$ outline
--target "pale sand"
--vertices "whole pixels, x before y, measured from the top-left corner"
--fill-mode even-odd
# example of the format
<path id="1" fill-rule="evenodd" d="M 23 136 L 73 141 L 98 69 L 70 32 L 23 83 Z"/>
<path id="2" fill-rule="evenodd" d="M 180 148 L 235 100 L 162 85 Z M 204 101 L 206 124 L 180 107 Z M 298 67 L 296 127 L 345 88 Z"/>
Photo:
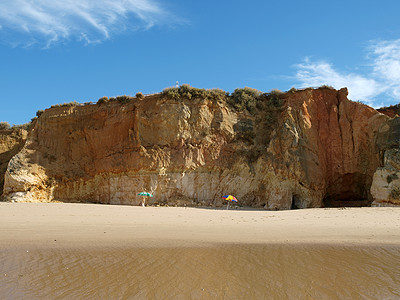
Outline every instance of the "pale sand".
<path id="1" fill-rule="evenodd" d="M 116 244 L 139 247 L 172 245 L 193 246 L 221 243 L 236 244 L 305 243 L 368 244 L 387 244 L 400 245 L 400 208 L 347 208 L 311 209 L 280 211 L 211 209 L 171 207 L 141 207 L 86 204 L 44 203 L 0 203 L 0 240 L 2 246 L 10 246 L 22 243 L 31 243 L 43 246 L 62 245 L 111 246 Z"/>
<path id="2" fill-rule="evenodd" d="M 400 208 L 388 208 L 309 209 L 288 211 L 226 210 L 186 208 L 142 207 L 55 203 L 39 204 L 0 203 L 0 299 L 400 299 Z"/>

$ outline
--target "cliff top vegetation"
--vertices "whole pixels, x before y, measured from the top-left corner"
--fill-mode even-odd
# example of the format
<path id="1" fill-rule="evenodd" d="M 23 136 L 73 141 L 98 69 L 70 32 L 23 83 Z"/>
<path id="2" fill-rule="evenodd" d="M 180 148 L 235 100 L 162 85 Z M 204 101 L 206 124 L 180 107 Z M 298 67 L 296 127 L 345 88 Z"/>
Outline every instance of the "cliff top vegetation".
<path id="1" fill-rule="evenodd" d="M 215 101 L 221 101 L 225 102 L 230 106 L 239 111 L 249 110 L 247 111 L 252 112 L 257 108 L 261 108 L 263 102 L 272 100 L 276 106 L 282 104 L 279 100 L 283 99 L 285 93 L 275 89 L 268 93 L 264 93 L 256 89 L 248 87 L 234 89 L 236 90 L 231 94 L 220 89 L 203 89 L 195 88 L 185 84 L 178 87 L 173 87 L 164 89 L 161 95 L 167 98 L 176 100 L 184 98 L 189 99 L 196 99 L 200 98 L 205 99 L 209 99 Z"/>
<path id="2" fill-rule="evenodd" d="M 17 130 L 21 129 L 28 130 L 31 124 L 31 122 L 19 125 L 12 125 L 12 126 L 7 122 L 0 122 L 0 130 Z"/>
<path id="3" fill-rule="evenodd" d="M 274 89 L 267 93 L 249 87 L 239 88 L 230 93 L 218 88 L 210 89 L 195 88 L 187 84 L 183 84 L 178 87 L 170 87 L 163 90 L 159 95 L 166 98 L 175 100 L 184 99 L 208 99 L 212 101 L 223 102 L 238 111 L 246 111 L 254 113 L 256 109 L 260 109 L 264 107 L 280 107 L 283 103 L 284 98 L 288 95 L 300 91 L 318 89 L 323 89 L 336 90 L 331 86 L 325 85 L 315 88 L 308 88 L 300 89 L 292 88 L 286 92 Z M 144 99 L 145 95 L 139 91 L 135 96 L 123 95 L 109 98 L 105 96 L 100 98 L 97 102 L 90 102 L 80 103 L 76 101 L 67 102 L 60 104 L 52 105 L 51 108 L 58 107 L 71 107 L 88 105 L 92 104 L 96 104 L 100 105 L 108 103 L 117 102 L 122 104 L 126 104 L 134 101 Z M 387 110 L 393 111 L 395 114 L 400 115 L 400 104 L 378 109 L 378 111 Z M 38 110 L 35 116 L 39 117 L 43 112 L 43 110 Z M 17 126 L 29 127 L 29 123 Z M 3 123 L 0 128 L 7 127 Z"/>

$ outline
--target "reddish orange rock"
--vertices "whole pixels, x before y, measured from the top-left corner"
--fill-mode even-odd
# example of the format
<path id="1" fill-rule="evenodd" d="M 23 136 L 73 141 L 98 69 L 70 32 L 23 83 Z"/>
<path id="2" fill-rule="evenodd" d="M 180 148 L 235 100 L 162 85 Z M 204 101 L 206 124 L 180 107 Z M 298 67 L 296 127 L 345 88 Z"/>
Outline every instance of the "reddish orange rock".
<path id="1" fill-rule="evenodd" d="M 151 191 L 155 196 L 149 200 L 150 204 L 222 206 L 222 195 L 229 193 L 237 196 L 240 204 L 268 209 L 282 209 L 350 205 L 370 205 L 376 198 L 370 191 L 375 172 L 384 166 L 384 154 L 390 147 L 382 143 L 390 118 L 368 106 L 347 100 L 347 89 L 336 90 L 327 88 L 307 89 L 276 96 L 272 95 L 263 97 L 251 111 L 236 111 L 227 101 L 201 97 L 172 99 L 159 94 L 131 100 L 126 103 L 110 102 L 101 104 L 47 109 L 36 122 L 22 150 L 10 160 L 5 176 L 4 197 L 10 201 L 50 201 L 54 200 L 137 205 L 142 201 L 136 194 L 143 190 Z"/>

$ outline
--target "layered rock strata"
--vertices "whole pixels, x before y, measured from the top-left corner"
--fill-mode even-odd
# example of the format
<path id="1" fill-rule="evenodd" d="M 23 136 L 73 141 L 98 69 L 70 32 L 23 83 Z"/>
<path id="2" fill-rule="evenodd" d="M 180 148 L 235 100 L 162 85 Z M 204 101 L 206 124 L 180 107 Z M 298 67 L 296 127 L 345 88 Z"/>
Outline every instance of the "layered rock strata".
<path id="1" fill-rule="evenodd" d="M 350 205 L 370 205 L 378 196 L 370 191 L 377 169 L 389 164 L 383 158 L 388 149 L 384 144 L 385 136 L 391 129 L 385 130 L 392 119 L 367 106 L 347 100 L 347 89 L 336 90 L 325 88 L 289 92 L 278 97 L 266 97 L 251 110 L 238 111 L 225 101 L 205 97 L 172 99 L 160 94 L 132 100 L 122 104 L 117 102 L 80 106 L 48 108 L 36 121 L 23 148 L 10 161 L 5 175 L 4 198 L 10 201 L 58 201 L 138 205 L 141 200 L 137 193 L 145 190 L 155 194 L 148 203 L 155 204 L 202 206 L 219 206 L 223 205 L 222 194 L 234 194 L 241 205 L 274 209 L 282 209 Z"/>

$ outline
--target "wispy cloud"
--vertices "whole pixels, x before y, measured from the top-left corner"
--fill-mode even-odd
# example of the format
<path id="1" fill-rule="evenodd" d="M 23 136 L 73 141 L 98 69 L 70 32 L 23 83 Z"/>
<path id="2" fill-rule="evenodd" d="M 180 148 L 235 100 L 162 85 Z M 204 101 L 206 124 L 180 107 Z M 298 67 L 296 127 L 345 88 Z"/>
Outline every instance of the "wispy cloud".
<path id="1" fill-rule="evenodd" d="M 129 30 L 148 29 L 157 24 L 168 22 L 169 13 L 153 0 L 38 0 L 34 1 L 28 0 L 5 0 L 0 2 L 0 29 L 3 33 L 7 32 L 12 34 L 1 34 L 2 38 L 8 37 L 3 42 L 24 45 L 35 43 L 44 43 L 49 46 L 57 42 L 73 39 L 81 40 L 90 43 L 100 42 L 111 37 L 114 33 Z"/>
<path id="2" fill-rule="evenodd" d="M 400 39 L 392 41 L 382 41 L 375 44 L 371 46 L 372 51 L 373 63 L 373 68 L 374 74 L 385 86 L 387 91 L 396 99 L 400 99 Z"/>
<path id="3" fill-rule="evenodd" d="M 296 74 L 296 77 L 300 82 L 301 87 L 317 87 L 325 84 L 330 85 L 336 88 L 348 87 L 349 91 L 349 99 L 371 101 L 376 96 L 382 92 L 379 84 L 376 80 L 364 77 L 363 75 L 349 73 L 349 74 L 340 73 L 334 69 L 331 64 L 323 61 L 314 62 L 307 59 L 302 63 L 297 65 L 298 70 Z"/>
<path id="4" fill-rule="evenodd" d="M 348 87 L 349 91 L 349 98 L 353 100 L 361 100 L 375 107 L 382 105 L 382 99 L 378 100 L 378 96 L 389 98 L 396 101 L 400 100 L 400 38 L 399 40 L 389 41 L 373 42 L 368 49 L 369 52 L 367 58 L 369 61 L 368 65 L 370 69 L 367 73 L 351 73 L 341 72 L 335 69 L 332 63 L 324 61 L 313 61 L 307 57 L 302 63 L 296 65 L 297 70 L 296 74 L 296 78 L 299 82 L 300 87 L 319 86 L 326 84 L 337 88 Z"/>

